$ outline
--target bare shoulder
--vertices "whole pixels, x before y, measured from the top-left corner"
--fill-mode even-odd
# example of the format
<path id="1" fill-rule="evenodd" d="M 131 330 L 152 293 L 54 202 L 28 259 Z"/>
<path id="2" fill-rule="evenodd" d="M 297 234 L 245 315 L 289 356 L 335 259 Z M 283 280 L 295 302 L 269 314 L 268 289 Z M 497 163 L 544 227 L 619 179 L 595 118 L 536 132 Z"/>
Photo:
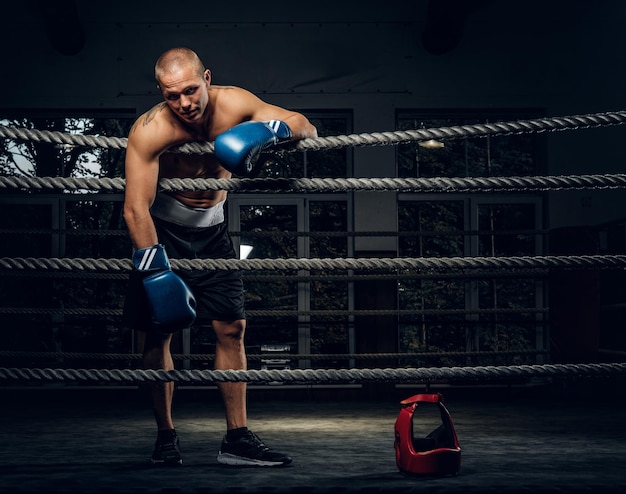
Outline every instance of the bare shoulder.
<path id="1" fill-rule="evenodd" d="M 250 91 L 238 86 L 211 86 L 211 95 L 217 109 L 221 110 L 238 109 L 245 108 L 252 105 L 262 104 L 262 101 Z"/>
<path id="2" fill-rule="evenodd" d="M 235 86 L 212 86 L 210 91 L 214 91 L 213 99 L 213 117 L 212 138 L 236 124 L 250 120 L 258 121 L 281 120 L 287 123 L 291 129 L 294 139 L 312 138 L 317 137 L 317 130 L 303 114 L 265 101 L 248 90 Z"/>
<path id="3" fill-rule="evenodd" d="M 134 123 L 129 133 L 129 142 L 142 143 L 142 145 L 152 148 L 161 148 L 165 149 L 175 144 L 189 140 L 188 133 L 172 113 L 165 102 L 157 104 L 138 117 Z"/>
<path id="4" fill-rule="evenodd" d="M 219 134 L 225 131 L 231 127 L 252 118 L 259 105 L 263 104 L 257 97 L 250 92 L 242 88 L 235 86 L 211 86 L 209 95 L 210 97 L 212 109 L 210 133 L 208 137 L 212 140 Z"/>
<path id="5" fill-rule="evenodd" d="M 241 87 L 233 85 L 211 85 L 209 89 L 217 94 L 223 94 L 227 97 L 236 97 L 241 95 L 252 94 L 251 92 Z"/>
<path id="6" fill-rule="evenodd" d="M 169 110 L 167 105 L 163 102 L 157 104 L 141 115 L 136 119 L 130 131 L 130 136 L 136 133 L 141 133 L 142 130 L 155 127 L 162 123 L 167 123 L 169 120 Z"/>

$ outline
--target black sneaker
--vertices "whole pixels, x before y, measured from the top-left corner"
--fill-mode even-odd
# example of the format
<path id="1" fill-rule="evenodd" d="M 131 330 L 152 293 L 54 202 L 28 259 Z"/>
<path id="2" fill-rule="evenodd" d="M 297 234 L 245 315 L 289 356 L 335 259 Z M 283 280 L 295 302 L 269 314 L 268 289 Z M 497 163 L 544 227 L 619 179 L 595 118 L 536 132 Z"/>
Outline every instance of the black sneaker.
<path id="1" fill-rule="evenodd" d="M 217 461 L 222 464 L 237 466 L 284 466 L 288 465 L 292 462 L 292 458 L 284 454 L 272 451 L 263 443 L 257 435 L 250 431 L 248 431 L 240 438 L 234 441 L 228 441 L 225 435 L 220 450 L 217 457 Z"/>
<path id="2" fill-rule="evenodd" d="M 179 438 L 174 430 L 169 434 L 165 434 L 161 433 L 157 439 L 155 445 L 150 462 L 154 465 L 173 466 L 178 465 L 182 465 L 182 457 L 179 450 Z"/>

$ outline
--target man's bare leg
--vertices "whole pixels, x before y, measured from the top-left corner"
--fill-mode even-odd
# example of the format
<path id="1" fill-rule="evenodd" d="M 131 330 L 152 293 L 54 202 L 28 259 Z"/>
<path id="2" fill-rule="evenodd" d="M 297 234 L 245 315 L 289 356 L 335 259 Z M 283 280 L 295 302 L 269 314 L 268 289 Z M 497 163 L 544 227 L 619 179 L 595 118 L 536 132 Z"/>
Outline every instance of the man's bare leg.
<path id="1" fill-rule="evenodd" d="M 226 414 L 227 432 L 222 443 L 217 459 L 219 463 L 238 466 L 283 466 L 291 464 L 292 460 L 289 456 L 270 450 L 260 439 L 257 435 L 247 429 L 247 402 L 246 398 L 247 386 L 245 382 L 225 382 L 218 383 L 224 402 Z M 247 370 L 247 364 L 244 344 L 245 320 L 237 320 L 231 322 L 217 321 L 213 322 L 217 338 L 215 365 L 216 369 L 223 370 L 231 369 L 236 370 Z"/>
<path id="2" fill-rule="evenodd" d="M 236 320 L 234 321 L 213 321 L 213 325 L 216 335 L 215 368 L 219 370 L 247 370 L 247 362 L 244 343 L 246 320 Z M 224 382 L 217 385 L 222 395 L 225 408 L 227 430 L 247 427 L 247 402 L 246 398 L 247 386 L 245 382 Z"/>
<path id="3" fill-rule="evenodd" d="M 179 443 L 178 437 L 175 431 L 172 414 L 172 406 L 174 390 L 174 382 L 153 382 L 149 384 L 157 430 L 157 439 L 151 460 L 152 464 L 176 465 L 182 464 L 182 458 L 178 449 Z M 172 338 L 171 334 L 164 335 L 150 333 L 146 335 L 144 346 L 144 368 L 149 369 L 155 369 L 174 370 L 174 365 L 170 350 L 170 346 Z"/>

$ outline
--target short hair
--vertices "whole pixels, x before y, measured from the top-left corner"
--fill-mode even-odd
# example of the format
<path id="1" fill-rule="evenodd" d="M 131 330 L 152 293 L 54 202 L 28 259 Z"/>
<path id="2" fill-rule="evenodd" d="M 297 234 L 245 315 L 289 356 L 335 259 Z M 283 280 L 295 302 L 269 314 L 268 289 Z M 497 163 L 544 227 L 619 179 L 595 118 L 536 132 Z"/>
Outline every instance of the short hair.
<path id="1" fill-rule="evenodd" d="M 155 64 L 155 78 L 158 84 L 165 74 L 173 72 L 185 66 L 191 65 L 197 72 L 199 76 L 202 76 L 205 70 L 204 65 L 195 51 L 185 47 L 177 47 L 175 48 L 171 48 L 160 55 Z"/>

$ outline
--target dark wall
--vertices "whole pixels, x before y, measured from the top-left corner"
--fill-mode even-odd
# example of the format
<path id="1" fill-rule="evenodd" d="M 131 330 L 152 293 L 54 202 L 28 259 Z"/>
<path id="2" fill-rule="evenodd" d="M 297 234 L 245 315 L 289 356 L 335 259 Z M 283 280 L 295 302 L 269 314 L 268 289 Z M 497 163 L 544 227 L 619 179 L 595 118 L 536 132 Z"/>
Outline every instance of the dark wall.
<path id="1" fill-rule="evenodd" d="M 0 24 L 0 38 L 3 48 L 3 75 L 0 79 L 0 108 L 69 108 L 130 109 L 139 114 L 160 99 L 153 80 L 153 62 L 162 51 L 174 45 L 187 45 L 197 50 L 213 72 L 214 83 L 244 86 L 273 103 L 296 109 L 348 109 L 354 112 L 354 133 L 394 130 L 396 109 L 409 108 L 543 108 L 549 117 L 621 110 L 624 106 L 625 69 L 621 59 L 626 50 L 623 28 L 626 18 L 626 3 L 616 0 L 416 0 L 365 0 L 358 3 L 323 0 L 309 3 L 217 2 L 189 2 L 179 5 L 158 1 L 28 0 L 4 4 Z M 624 126 L 552 133 L 548 140 L 548 174 L 622 173 Z M 620 191 L 577 191 L 555 195 L 549 211 L 552 226 L 602 223 L 626 216 L 626 204 Z M 371 148 L 355 152 L 356 176 L 391 176 L 395 173 L 393 149 Z"/>

